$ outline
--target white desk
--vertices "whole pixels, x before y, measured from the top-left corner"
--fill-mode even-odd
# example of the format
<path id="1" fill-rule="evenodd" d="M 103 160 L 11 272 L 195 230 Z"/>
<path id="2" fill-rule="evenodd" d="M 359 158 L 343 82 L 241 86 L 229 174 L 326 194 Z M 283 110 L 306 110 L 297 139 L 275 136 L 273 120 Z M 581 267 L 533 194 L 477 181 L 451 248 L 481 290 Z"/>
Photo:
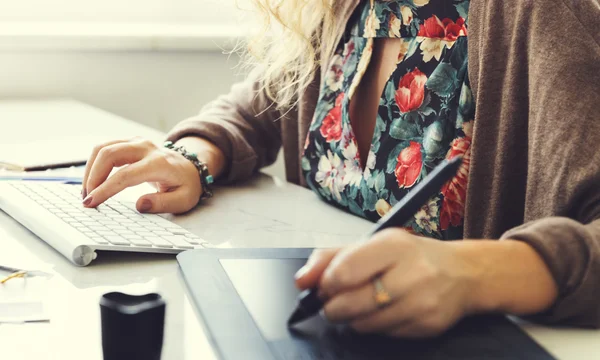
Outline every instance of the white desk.
<path id="1" fill-rule="evenodd" d="M 99 299 L 102 294 L 111 291 L 120 291 L 135 294 L 158 292 L 167 300 L 167 311 L 163 360 L 215 359 L 201 324 L 188 297 L 174 257 L 165 255 L 127 254 L 102 255 L 87 268 L 78 268 L 6 215 L 0 211 L 0 263 L 48 271 L 54 274 L 48 304 L 52 318 L 49 323 L 14 325 L 0 325 L 0 359 L 102 360 L 100 337 Z M 224 247 L 320 247 L 341 245 L 350 241 L 369 228 L 370 223 L 335 209 L 321 202 L 308 190 L 262 175 L 239 187 L 218 189 L 214 199 L 190 214 L 171 219 L 214 243 Z M 84 133 L 96 124 L 123 124 L 120 128 L 105 126 L 101 132 L 105 135 L 112 130 L 116 138 L 136 130 L 143 135 L 160 139 L 160 134 L 147 128 L 129 123 L 116 116 L 71 101 L 31 102 L 0 101 L 0 142 L 11 136 L 6 133 L 11 113 L 25 121 L 28 115 L 43 110 L 47 125 L 40 134 L 30 133 L 30 137 L 59 135 L 65 124 L 78 124 L 74 131 Z M 600 332 L 585 330 L 560 330 L 524 324 L 525 330 L 559 359 L 594 359 L 600 351 Z"/>

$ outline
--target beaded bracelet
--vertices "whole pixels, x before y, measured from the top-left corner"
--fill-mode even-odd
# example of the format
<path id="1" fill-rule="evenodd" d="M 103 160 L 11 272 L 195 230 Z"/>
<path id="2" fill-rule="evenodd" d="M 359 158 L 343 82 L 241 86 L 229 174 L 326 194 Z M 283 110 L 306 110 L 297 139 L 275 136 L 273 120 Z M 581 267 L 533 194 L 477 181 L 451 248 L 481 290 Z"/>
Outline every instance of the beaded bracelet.
<path id="1" fill-rule="evenodd" d="M 200 178 L 202 189 L 202 193 L 199 200 L 213 197 L 213 192 L 211 188 L 211 184 L 214 183 L 214 177 L 210 174 L 207 166 L 204 162 L 200 161 L 195 153 L 188 152 L 183 146 L 176 146 L 172 141 L 168 141 L 164 143 L 164 147 L 177 152 L 190 161 L 191 161 L 198 171 Z"/>

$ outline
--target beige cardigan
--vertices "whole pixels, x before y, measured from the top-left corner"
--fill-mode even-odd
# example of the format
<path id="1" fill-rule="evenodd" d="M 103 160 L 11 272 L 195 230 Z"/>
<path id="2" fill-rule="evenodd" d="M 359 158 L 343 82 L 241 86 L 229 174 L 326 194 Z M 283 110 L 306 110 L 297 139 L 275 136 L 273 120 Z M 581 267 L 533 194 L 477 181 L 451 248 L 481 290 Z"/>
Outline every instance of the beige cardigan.
<path id="1" fill-rule="evenodd" d="M 600 191 L 600 7 L 598 0 L 471 0 L 469 19 L 469 73 L 476 103 L 476 114 L 471 152 L 471 164 L 465 214 L 465 238 L 518 239 L 532 245 L 546 261 L 560 289 L 559 298 L 551 310 L 535 317 L 539 321 L 598 327 L 600 323 Z M 248 178 L 260 168 L 273 162 L 283 143 L 287 180 L 303 185 L 299 160 L 320 89 L 321 69 L 292 112 L 277 122 L 281 114 L 271 107 L 251 75 L 245 82 L 235 85 L 230 93 L 205 106 L 200 115 L 177 124 L 168 137 L 173 140 L 189 135 L 204 136 L 222 149 L 231 163 L 225 181 L 231 182 Z M 359 0 L 340 0 L 335 5 L 339 20 L 334 29 L 339 42 L 349 18 Z M 326 64 L 333 54 L 321 52 Z"/>

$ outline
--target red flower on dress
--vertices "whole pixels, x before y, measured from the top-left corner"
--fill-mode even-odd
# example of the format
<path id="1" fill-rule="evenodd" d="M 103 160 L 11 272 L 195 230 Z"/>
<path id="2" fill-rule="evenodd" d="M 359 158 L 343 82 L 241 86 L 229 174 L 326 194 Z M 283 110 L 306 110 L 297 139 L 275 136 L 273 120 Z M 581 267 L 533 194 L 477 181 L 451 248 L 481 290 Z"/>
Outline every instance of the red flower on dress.
<path id="1" fill-rule="evenodd" d="M 344 97 L 344 93 L 340 93 L 336 99 L 334 108 L 330 110 L 323 120 L 320 130 L 321 135 L 325 138 L 327 142 L 335 141 L 339 141 L 342 136 L 342 124 L 341 107 L 342 101 Z"/>
<path id="2" fill-rule="evenodd" d="M 402 150 L 398 156 L 395 173 L 398 184 L 400 188 L 410 188 L 415 184 L 421 173 L 422 165 L 422 158 L 421 147 L 419 143 L 411 141 L 408 147 Z"/>
<path id="3" fill-rule="evenodd" d="M 419 30 L 417 36 L 421 37 L 439 39 L 450 41 L 456 41 L 459 36 L 467 36 L 467 30 L 464 18 L 461 17 L 455 22 L 448 18 L 446 18 L 442 21 L 435 15 L 425 21 Z"/>
<path id="4" fill-rule="evenodd" d="M 400 81 L 395 97 L 396 102 L 400 109 L 401 113 L 407 113 L 418 109 L 422 104 L 424 99 L 425 87 L 427 80 L 427 76 L 416 67 L 412 72 L 405 74 Z"/>
<path id="5" fill-rule="evenodd" d="M 460 226 L 464 215 L 466 194 L 467 190 L 470 161 L 470 151 L 471 139 L 468 135 L 464 137 L 458 138 L 453 141 L 446 157 L 448 159 L 461 155 L 463 156 L 463 161 L 455 177 L 443 186 L 441 192 L 444 197 L 440 213 L 440 226 L 441 230 L 447 230 L 451 224 L 453 226 Z"/>

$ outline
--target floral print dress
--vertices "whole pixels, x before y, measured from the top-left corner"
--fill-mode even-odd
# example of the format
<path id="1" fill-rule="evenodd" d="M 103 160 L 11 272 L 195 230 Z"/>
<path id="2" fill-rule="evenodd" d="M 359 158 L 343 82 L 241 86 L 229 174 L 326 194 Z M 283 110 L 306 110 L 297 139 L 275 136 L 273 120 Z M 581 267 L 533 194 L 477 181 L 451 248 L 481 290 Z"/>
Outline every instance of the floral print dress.
<path id="1" fill-rule="evenodd" d="M 308 185 L 324 200 L 347 211 L 374 221 L 382 216 L 444 159 L 462 155 L 464 160 L 457 176 L 423 207 L 405 227 L 418 234 L 440 239 L 462 239 L 464 209 L 470 159 L 470 148 L 475 108 L 468 78 L 467 31 L 469 0 L 368 0 L 361 3 L 347 26 L 347 30 L 329 66 L 320 94 L 313 121 L 310 127 L 302 159 L 302 169 Z M 396 68 L 385 85 L 379 105 L 374 134 L 365 167 L 361 166 L 357 144 L 349 118 L 349 103 L 369 64 L 372 55 L 374 38 L 399 38 L 402 42 Z"/>

